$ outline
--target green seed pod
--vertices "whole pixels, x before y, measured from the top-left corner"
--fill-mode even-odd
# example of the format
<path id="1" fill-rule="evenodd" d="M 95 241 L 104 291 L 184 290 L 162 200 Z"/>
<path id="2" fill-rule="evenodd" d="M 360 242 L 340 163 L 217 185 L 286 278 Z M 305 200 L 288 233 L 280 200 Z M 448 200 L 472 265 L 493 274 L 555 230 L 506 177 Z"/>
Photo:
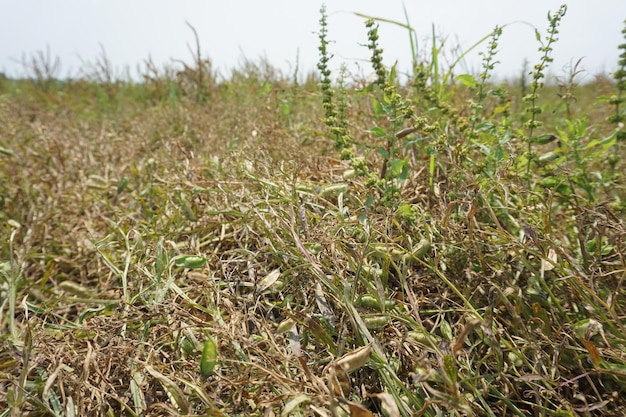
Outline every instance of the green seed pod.
<path id="1" fill-rule="evenodd" d="M 557 136 L 553 134 L 544 134 L 534 138 L 534 142 L 537 144 L 542 145 L 550 143 L 557 139 Z"/>
<path id="2" fill-rule="evenodd" d="M 365 295 L 360 295 L 355 302 L 356 306 L 360 306 L 380 311 L 381 309 L 380 304 L 377 299 L 373 296 L 368 294 L 363 294 Z"/>
<path id="3" fill-rule="evenodd" d="M 546 164 L 555 160 L 561 156 L 558 153 L 554 152 L 548 152 L 539 156 L 538 161 L 541 165 Z"/>
<path id="4" fill-rule="evenodd" d="M 204 267 L 207 261 L 207 259 L 201 256 L 191 255 L 186 255 L 188 256 L 183 256 L 177 259 L 176 260 L 176 265 L 191 269 L 198 269 Z"/>
<path id="5" fill-rule="evenodd" d="M 191 355 L 194 353 L 195 347 L 193 343 L 187 338 L 186 337 L 181 340 L 179 345 L 181 349 L 184 353 L 186 355 Z"/>
<path id="6" fill-rule="evenodd" d="M 118 194 L 122 193 L 126 188 L 128 184 L 128 179 L 125 175 L 123 178 L 122 177 L 118 183 L 117 191 L 117 195 Z"/>
<path id="7" fill-rule="evenodd" d="M 381 305 L 378 301 L 377 298 L 369 294 L 365 294 L 358 297 L 355 303 L 358 306 L 366 307 L 367 308 L 378 311 L 382 311 Z M 395 308 L 395 302 L 389 299 L 385 299 L 384 302 L 385 310 L 391 310 Z"/>
<path id="8" fill-rule="evenodd" d="M 217 345 L 213 339 L 209 336 L 205 342 L 203 348 L 200 363 L 200 372 L 202 376 L 206 377 L 212 374 L 214 369 L 217 362 Z"/>
<path id="9" fill-rule="evenodd" d="M 378 330 L 382 329 L 389 321 L 391 319 L 387 316 L 384 316 L 380 315 L 382 316 L 375 316 L 363 317 L 363 319 L 365 323 L 368 330 Z"/>
<path id="10" fill-rule="evenodd" d="M 344 180 L 347 180 L 356 177 L 357 173 L 356 174 L 356 170 L 352 169 L 347 169 L 349 170 L 344 171 L 342 175 Z"/>
<path id="11" fill-rule="evenodd" d="M 339 184 L 334 184 L 326 186 L 321 188 L 319 193 L 323 197 L 332 196 L 336 196 L 342 193 L 346 193 L 348 190 L 348 184 L 344 183 L 337 183 Z"/>

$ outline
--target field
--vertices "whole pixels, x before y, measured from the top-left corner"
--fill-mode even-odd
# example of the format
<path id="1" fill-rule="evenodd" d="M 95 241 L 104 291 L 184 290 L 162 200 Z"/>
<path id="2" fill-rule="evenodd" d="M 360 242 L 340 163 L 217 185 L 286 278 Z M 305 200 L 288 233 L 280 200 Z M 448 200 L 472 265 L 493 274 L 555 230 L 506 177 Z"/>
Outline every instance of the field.
<path id="1" fill-rule="evenodd" d="M 626 416 L 626 186 L 625 141 L 626 44 L 614 48 L 621 70 L 578 85 L 578 69 L 546 79 L 561 16 L 561 9 L 552 14 L 537 45 L 543 58 L 529 67 L 527 77 L 503 83 L 491 81 L 497 58 L 499 29 L 478 46 L 484 53 L 482 74 L 459 74 L 438 64 L 436 41 L 427 57 L 416 56 L 413 73 L 400 77 L 382 63 L 376 21 L 367 24 L 373 76 L 365 80 L 329 71 L 332 31 L 321 12 L 319 74 L 283 74 L 265 62 L 247 62 L 224 77 L 197 51 L 187 64 L 159 70 L 147 61 L 142 82 L 119 81 L 104 53 L 85 78 L 61 81 L 54 76 L 54 61 L 43 52 L 26 63 L 27 79 L 0 79 L 0 416 L 175 415 L 218 416 Z"/>

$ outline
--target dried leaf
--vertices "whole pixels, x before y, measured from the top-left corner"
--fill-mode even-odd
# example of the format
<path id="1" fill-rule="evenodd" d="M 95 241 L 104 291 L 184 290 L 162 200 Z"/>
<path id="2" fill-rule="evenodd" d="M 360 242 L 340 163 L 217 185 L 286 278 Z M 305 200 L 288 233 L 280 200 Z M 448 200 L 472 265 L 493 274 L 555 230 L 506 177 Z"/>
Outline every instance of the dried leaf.
<path id="1" fill-rule="evenodd" d="M 289 317 L 281 322 L 278 326 L 277 329 L 277 333 L 281 334 L 284 333 L 291 331 L 292 328 L 296 325 L 296 321 L 293 318 Z"/>
<path id="2" fill-rule="evenodd" d="M 588 340 L 583 338 L 582 341 L 585 346 L 585 347 L 589 353 L 591 360 L 594 366 L 597 367 L 599 364 L 601 359 L 600 354 L 597 348 L 592 342 Z"/>
<path id="3" fill-rule="evenodd" d="M 336 361 L 335 365 L 348 374 L 349 374 L 365 365 L 369 359 L 372 348 L 370 343 L 349 353 L 345 355 Z"/>
<path id="4" fill-rule="evenodd" d="M 173 406 L 182 413 L 185 414 L 189 413 L 189 404 L 184 393 L 178 386 L 175 382 L 170 379 L 156 370 L 150 365 L 146 365 L 146 370 L 156 379 L 157 379 L 165 391 Z"/>
<path id="5" fill-rule="evenodd" d="M 144 380 L 144 374 L 136 369 L 136 365 L 131 363 L 131 369 L 133 370 L 132 377 L 130 380 L 130 388 L 134 406 L 134 411 L 138 414 L 142 414 L 147 409 L 147 405 L 142 387 Z"/>
<path id="6" fill-rule="evenodd" d="M 335 355 L 337 351 L 337 345 L 333 337 L 329 331 L 317 318 L 304 316 L 302 313 L 297 312 L 293 315 L 300 321 L 301 320 L 304 326 L 309 333 L 318 341 L 323 344 Z"/>
<path id="7" fill-rule="evenodd" d="M 370 397 L 378 398 L 381 402 L 381 408 L 384 414 L 388 417 L 400 417 L 401 415 L 398 406 L 395 401 L 392 395 L 388 393 L 382 392 L 384 393 L 370 394 Z"/>
<path id="8" fill-rule="evenodd" d="M 330 325 L 334 327 L 335 317 L 327 301 L 322 288 L 321 283 L 317 282 L 315 289 L 315 295 L 316 303 L 320 312 Z"/>
<path id="9" fill-rule="evenodd" d="M 350 378 L 347 373 L 342 370 L 341 368 L 334 364 L 328 367 L 327 383 L 328 391 L 330 395 L 330 401 L 331 405 L 335 404 L 335 396 L 339 396 L 341 398 L 346 396 L 351 390 Z"/>
<path id="10" fill-rule="evenodd" d="M 258 286 L 259 292 L 262 292 L 269 288 L 277 281 L 281 274 L 280 269 L 275 269 L 270 272 L 259 282 Z"/>
<path id="11" fill-rule="evenodd" d="M 469 210 L 467 214 L 467 217 L 468 221 L 471 221 L 476 213 L 478 208 L 475 202 L 473 200 Z"/>
<path id="12" fill-rule="evenodd" d="M 544 271 L 548 271 L 553 270 L 558 259 L 557 253 L 556 252 L 553 248 L 549 248 L 547 256 L 549 260 L 542 259 L 541 266 L 542 270 Z"/>
<path id="13" fill-rule="evenodd" d="M 304 355 L 302 351 L 298 329 L 296 324 L 289 329 L 288 334 L 288 338 L 290 347 L 293 354 L 297 357 L 301 357 Z"/>
<path id="14" fill-rule="evenodd" d="M 482 323 L 480 320 L 473 320 L 465 325 L 462 331 L 457 338 L 456 341 L 452 347 L 452 354 L 454 354 L 463 348 L 463 345 L 465 340 L 471 331 Z"/>
<path id="15" fill-rule="evenodd" d="M 311 398 L 304 394 L 299 394 L 287 402 L 284 407 L 281 413 L 281 417 L 285 417 L 288 416 L 297 409 L 297 407 L 304 403 L 308 403 L 311 402 Z"/>
<path id="16" fill-rule="evenodd" d="M 352 401 L 346 401 L 346 403 L 349 407 L 350 411 L 350 417 L 374 417 L 374 414 L 362 405 Z"/>

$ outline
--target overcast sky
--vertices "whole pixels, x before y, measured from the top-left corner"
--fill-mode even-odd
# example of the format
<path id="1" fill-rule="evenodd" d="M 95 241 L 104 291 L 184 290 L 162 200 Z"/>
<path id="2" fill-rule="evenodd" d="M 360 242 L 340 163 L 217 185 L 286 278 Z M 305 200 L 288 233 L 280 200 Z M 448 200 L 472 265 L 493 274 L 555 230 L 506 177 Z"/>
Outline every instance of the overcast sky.
<path id="1" fill-rule="evenodd" d="M 60 76 L 75 75 L 84 67 L 84 62 L 94 62 L 101 53 L 101 44 L 119 74 L 127 67 L 134 77 L 137 73 L 137 66 L 149 57 L 159 65 L 178 59 L 193 62 L 187 46 L 194 43 L 193 34 L 185 22 L 189 22 L 198 32 L 203 53 L 209 56 L 220 73 L 225 76 L 245 59 L 256 61 L 264 57 L 275 66 L 290 74 L 298 61 L 301 73 L 315 69 L 318 53 L 319 9 L 323 2 L 306 0 L 60 0 L 0 0 L 0 71 L 12 76 L 23 74 L 22 59 L 49 47 L 51 54 L 60 58 L 62 65 Z M 417 30 L 421 53 L 427 53 L 433 23 L 437 36 L 446 37 L 449 48 L 458 45 L 465 51 L 497 25 L 506 25 L 500 44 L 498 72 L 501 76 L 519 76 L 525 57 L 533 64 L 537 62 L 539 44 L 535 39 L 534 27 L 545 35 L 548 10 L 555 12 L 564 1 L 540 0 L 412 0 L 327 0 L 330 45 L 335 65 L 345 61 L 353 73 L 369 74 L 371 70 L 363 60 L 369 53 L 363 46 L 367 41 L 363 20 L 353 12 L 404 22 L 403 3 L 406 8 L 411 25 Z M 619 53 L 617 46 L 625 41 L 621 34 L 626 16 L 626 0 L 570 0 L 554 51 L 553 73 L 562 75 L 568 65 L 580 59 L 590 78 L 597 73 L 615 71 Z M 410 68 L 410 47 L 406 30 L 381 22 L 380 37 L 386 65 L 398 60 L 401 71 Z M 455 73 L 480 69 L 480 60 L 470 57 Z M 485 43 L 475 51 L 486 49 Z"/>

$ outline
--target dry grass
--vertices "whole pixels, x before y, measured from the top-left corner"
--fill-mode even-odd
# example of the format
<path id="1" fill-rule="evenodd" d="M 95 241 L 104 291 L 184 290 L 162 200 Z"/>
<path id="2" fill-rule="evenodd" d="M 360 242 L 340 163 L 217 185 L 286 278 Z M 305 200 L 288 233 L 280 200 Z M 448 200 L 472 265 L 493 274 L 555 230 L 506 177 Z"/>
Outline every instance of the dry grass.
<path id="1" fill-rule="evenodd" d="M 312 83 L 296 87 L 264 65 L 247 64 L 225 81 L 206 78 L 202 95 L 179 79 L 154 77 L 145 85 L 75 83 L 44 92 L 25 81 L 15 83 L 21 90 L 0 94 L 0 172 L 2 264 L 0 383 L 0 415 L 304 415 L 464 415 L 623 415 L 626 411 L 626 327 L 623 174 L 605 183 L 579 185 L 576 161 L 536 170 L 530 187 L 503 162 L 492 182 L 440 155 L 432 188 L 428 173 L 428 154 L 414 149 L 411 173 L 401 187 L 401 198 L 412 206 L 412 222 L 392 209 L 364 204 L 370 192 L 361 179 L 343 179 L 349 165 L 338 160 L 322 121 L 321 94 Z M 592 115 L 585 143 L 613 130 L 603 119 L 609 111 L 591 95 L 615 87 L 599 80 L 596 87 L 580 87 L 572 113 Z M 368 141 L 373 118 L 367 96 L 348 91 L 350 130 L 359 141 Z M 603 171 L 604 152 L 584 162 L 590 170 Z M 458 89 L 447 100 L 459 109 L 468 92 Z M 564 110 L 560 109 L 547 128 L 562 126 Z M 208 339 L 216 344 L 217 354 L 202 353 Z M 197 264 L 183 264 L 189 255 L 200 256 Z M 558 173 L 559 185 L 546 183 Z M 478 153 L 468 159 L 479 166 Z"/>

